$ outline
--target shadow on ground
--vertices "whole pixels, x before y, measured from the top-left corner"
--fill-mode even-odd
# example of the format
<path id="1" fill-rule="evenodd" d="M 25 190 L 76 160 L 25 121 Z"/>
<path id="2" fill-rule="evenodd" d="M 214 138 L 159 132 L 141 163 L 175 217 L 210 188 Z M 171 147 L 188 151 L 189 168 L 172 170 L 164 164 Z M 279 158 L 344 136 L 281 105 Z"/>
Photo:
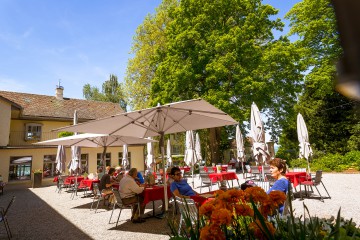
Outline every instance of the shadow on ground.
<path id="1" fill-rule="evenodd" d="M 11 200 L 12 196 L 16 197 L 15 201 L 9 210 L 8 215 L 8 220 L 12 233 L 14 239 L 88 239 L 92 239 L 92 238 L 74 225 L 57 212 L 48 204 L 38 197 L 25 186 L 23 185 L 7 185 L 4 194 L 0 196 L 0 207 L 6 207 Z M 0 225 L 0 239 L 7 239 L 5 228 L 3 222 Z"/>

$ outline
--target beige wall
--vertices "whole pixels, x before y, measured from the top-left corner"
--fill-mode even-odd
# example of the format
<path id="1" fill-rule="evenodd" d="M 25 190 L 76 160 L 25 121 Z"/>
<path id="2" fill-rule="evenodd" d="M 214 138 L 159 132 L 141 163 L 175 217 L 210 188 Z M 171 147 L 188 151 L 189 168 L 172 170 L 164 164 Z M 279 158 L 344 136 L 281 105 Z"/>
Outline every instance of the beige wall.
<path id="1" fill-rule="evenodd" d="M 9 137 L 9 133 L 11 117 L 11 105 L 8 103 L 0 99 L 0 146 L 4 146 L 8 145 Z"/>
<path id="2" fill-rule="evenodd" d="M 32 169 L 43 169 L 43 159 L 44 155 L 55 155 L 57 151 L 57 147 L 53 148 L 21 149 L 0 149 L 0 173 L 3 177 L 3 179 L 6 183 L 8 181 L 10 157 L 29 156 L 33 157 L 32 158 Z M 144 146 L 129 146 L 128 152 L 131 152 L 131 157 L 132 167 L 136 167 L 140 171 L 144 171 Z M 97 153 L 102 153 L 103 148 L 82 148 L 81 153 L 89 155 L 89 173 L 93 173 L 96 172 L 97 166 L 96 159 L 97 161 Z M 111 153 L 111 166 L 118 166 L 118 154 L 123 151 L 123 147 L 110 147 L 107 149 L 107 153 Z M 67 165 L 71 158 L 71 153 L 70 146 L 66 148 Z M 14 182 L 20 182 L 19 180 Z"/>

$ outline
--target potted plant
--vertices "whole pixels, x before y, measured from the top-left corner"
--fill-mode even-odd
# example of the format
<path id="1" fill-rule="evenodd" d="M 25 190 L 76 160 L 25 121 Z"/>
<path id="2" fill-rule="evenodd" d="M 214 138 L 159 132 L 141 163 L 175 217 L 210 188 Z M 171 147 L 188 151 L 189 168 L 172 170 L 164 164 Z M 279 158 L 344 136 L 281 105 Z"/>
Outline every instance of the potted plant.
<path id="1" fill-rule="evenodd" d="M 42 177 L 43 173 L 41 169 L 35 169 L 37 170 L 33 170 L 32 187 L 32 188 L 36 188 L 41 187 L 42 183 Z"/>

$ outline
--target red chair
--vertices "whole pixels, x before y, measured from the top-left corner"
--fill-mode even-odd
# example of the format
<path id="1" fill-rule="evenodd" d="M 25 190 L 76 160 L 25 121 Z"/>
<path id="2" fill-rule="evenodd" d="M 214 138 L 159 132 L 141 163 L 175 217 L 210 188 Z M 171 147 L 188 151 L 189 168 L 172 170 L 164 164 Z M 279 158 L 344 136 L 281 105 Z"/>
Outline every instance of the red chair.
<path id="1" fill-rule="evenodd" d="M 311 190 L 313 186 L 315 187 L 319 195 L 322 202 L 324 202 L 324 200 L 317 187 L 318 185 L 322 184 L 329 198 L 331 199 L 331 197 L 328 192 L 325 186 L 322 181 L 322 172 L 321 170 L 317 170 L 314 178 L 308 179 L 304 181 L 300 182 L 300 195 L 301 199 L 303 199 L 301 190 L 301 186 L 304 185 L 305 187 L 305 192 L 306 196 L 308 196 L 307 189 L 308 186 L 312 187 L 311 188 Z"/>

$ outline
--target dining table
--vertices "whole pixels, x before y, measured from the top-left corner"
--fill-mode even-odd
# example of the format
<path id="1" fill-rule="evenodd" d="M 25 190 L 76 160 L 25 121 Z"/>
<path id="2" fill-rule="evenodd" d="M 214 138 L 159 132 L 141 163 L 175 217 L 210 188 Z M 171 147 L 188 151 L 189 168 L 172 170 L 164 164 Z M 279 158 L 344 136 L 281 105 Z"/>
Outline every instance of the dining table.
<path id="1" fill-rule="evenodd" d="M 82 180 L 83 184 L 87 186 L 89 189 L 89 190 L 93 190 L 93 184 L 96 183 L 100 183 L 100 180 L 98 179 L 86 179 Z"/>
<path id="2" fill-rule="evenodd" d="M 228 168 L 228 165 L 222 165 L 221 167 L 221 171 L 223 172 L 227 172 Z M 213 172 L 217 173 L 218 172 L 217 170 L 217 166 L 213 166 L 210 168 L 214 171 Z M 208 169 L 210 169 L 206 166 L 204 166 L 204 171 L 207 172 L 208 172 Z"/>
<path id="3" fill-rule="evenodd" d="M 235 172 L 221 172 L 219 173 L 211 173 L 209 174 L 209 178 L 210 178 L 212 182 L 218 182 L 225 181 L 227 182 L 229 187 L 230 187 L 230 185 L 229 181 L 231 181 L 233 187 L 233 180 L 235 180 L 239 183 L 237 184 L 240 185 L 238 179 L 238 178 Z"/>
<path id="4" fill-rule="evenodd" d="M 301 182 L 305 181 L 307 176 L 307 172 L 290 172 L 286 173 L 286 176 L 291 183 L 292 183 L 295 189 L 300 183 Z"/>
<path id="5" fill-rule="evenodd" d="M 153 207 L 153 211 L 151 215 L 147 215 L 146 219 L 147 218 L 152 217 L 161 218 L 164 216 L 160 215 L 156 215 L 155 210 L 155 201 L 164 199 L 164 185 L 155 185 L 153 186 L 147 186 L 145 187 L 143 192 L 140 194 L 143 198 L 143 205 L 147 205 L 150 202 L 152 202 Z M 168 198 L 172 196 L 171 189 L 170 191 L 170 186 L 167 186 L 167 194 Z"/>

